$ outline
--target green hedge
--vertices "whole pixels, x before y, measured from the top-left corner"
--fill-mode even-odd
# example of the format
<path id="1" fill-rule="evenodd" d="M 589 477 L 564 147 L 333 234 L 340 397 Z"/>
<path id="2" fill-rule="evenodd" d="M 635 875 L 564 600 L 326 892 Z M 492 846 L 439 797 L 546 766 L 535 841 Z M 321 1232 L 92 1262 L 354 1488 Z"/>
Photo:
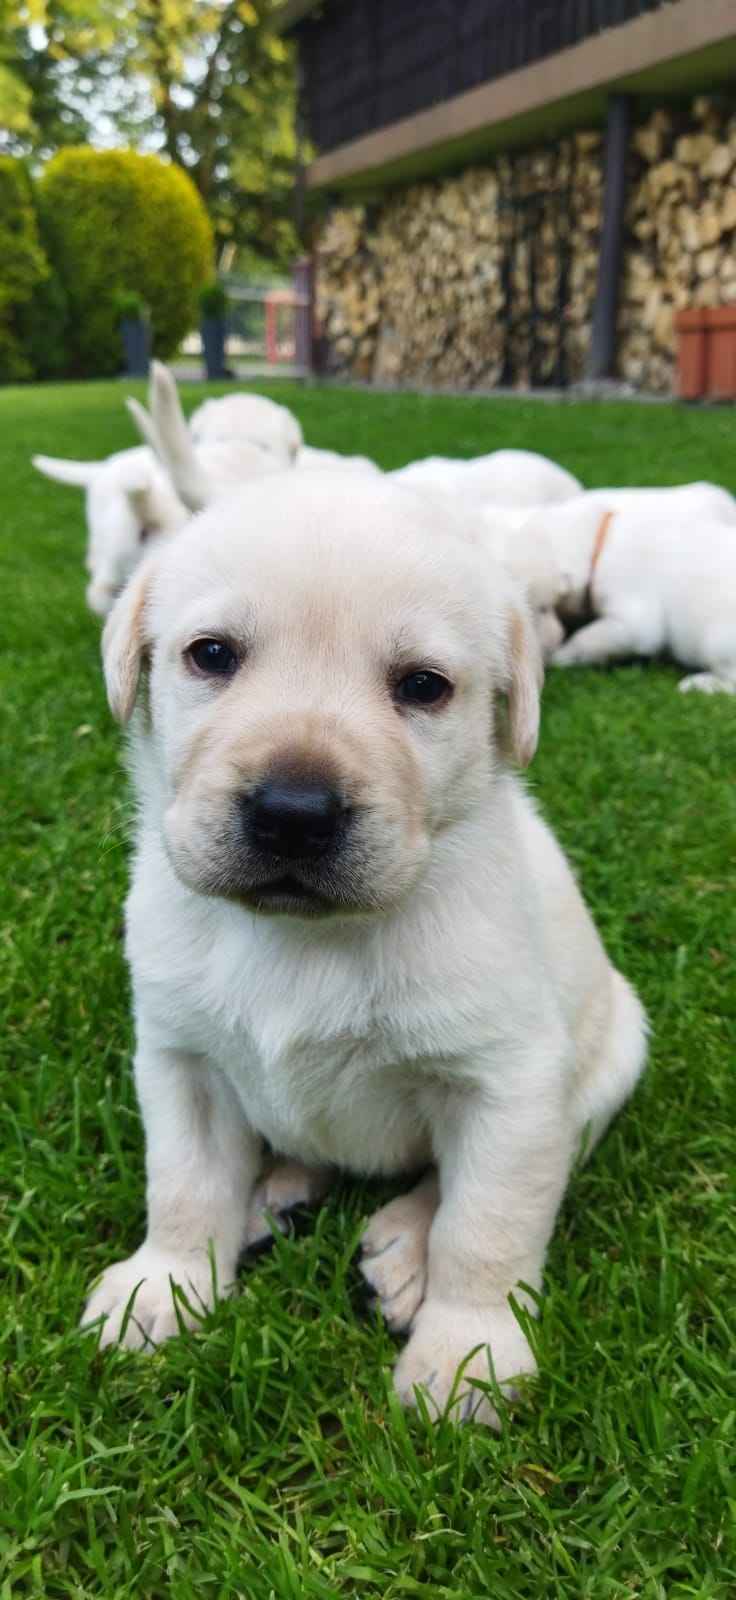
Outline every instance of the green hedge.
<path id="1" fill-rule="evenodd" d="M 49 262 L 45 276 L 34 284 L 28 300 L 18 307 L 16 315 L 17 334 L 34 379 L 63 379 L 70 373 L 72 364 L 69 339 L 70 323 L 70 311 L 68 297 L 57 272 Z M 34 191 L 34 201 L 38 215 L 40 243 L 48 262 L 50 242 L 42 211 L 38 210 L 38 196 Z"/>
<path id="2" fill-rule="evenodd" d="M 7 156 L 0 156 L 0 382 L 11 382 L 34 376 L 34 367 L 26 347 L 22 318 L 36 290 L 49 276 L 48 265 L 40 242 L 30 180 L 22 162 Z"/>
<path id="3" fill-rule="evenodd" d="M 71 369 L 74 376 L 106 376 L 119 371 L 121 362 L 118 304 L 121 291 L 135 291 L 147 305 L 152 326 L 154 353 L 164 359 L 171 356 L 186 333 L 198 323 L 198 292 L 213 273 L 212 233 L 206 211 L 193 183 L 183 171 L 153 156 L 127 151 L 99 151 L 71 147 L 51 159 L 37 184 L 50 257 L 68 304 Z"/>

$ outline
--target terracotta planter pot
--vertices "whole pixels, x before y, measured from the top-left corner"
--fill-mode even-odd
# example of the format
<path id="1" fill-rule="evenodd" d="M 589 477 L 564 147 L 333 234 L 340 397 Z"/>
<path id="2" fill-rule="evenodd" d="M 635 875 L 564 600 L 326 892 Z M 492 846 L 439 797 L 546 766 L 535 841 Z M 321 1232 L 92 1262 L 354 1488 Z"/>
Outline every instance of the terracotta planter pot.
<path id="1" fill-rule="evenodd" d="M 680 311 L 675 318 L 675 328 L 678 335 L 677 392 L 680 399 L 691 400 L 700 398 L 706 393 L 707 381 L 707 321 L 708 311 L 699 308 Z"/>
<path id="2" fill-rule="evenodd" d="M 709 308 L 705 313 L 707 331 L 706 338 L 706 395 L 715 400 L 736 400 L 736 305 L 724 307 Z"/>
<path id="3" fill-rule="evenodd" d="M 703 398 L 718 401 L 736 400 L 736 305 L 723 307 L 688 309 L 677 314 L 675 324 L 678 340 L 677 392 L 680 398 L 688 400 Z"/>

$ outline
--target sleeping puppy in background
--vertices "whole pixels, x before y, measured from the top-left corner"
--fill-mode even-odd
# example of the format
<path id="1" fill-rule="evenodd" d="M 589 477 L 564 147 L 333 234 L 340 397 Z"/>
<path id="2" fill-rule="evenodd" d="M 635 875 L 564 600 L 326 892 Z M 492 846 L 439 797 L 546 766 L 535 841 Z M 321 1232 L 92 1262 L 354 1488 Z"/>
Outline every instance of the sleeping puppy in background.
<path id="1" fill-rule="evenodd" d="M 581 483 L 562 466 L 539 453 L 516 449 L 498 449 L 486 455 L 469 459 L 433 456 L 415 461 L 391 473 L 393 480 L 413 489 L 435 493 L 445 493 L 454 499 L 460 496 L 466 510 L 496 505 L 509 507 L 534 506 L 568 501 L 583 492 Z"/>
<path id="2" fill-rule="evenodd" d="M 600 664 L 636 656 L 649 657 L 665 654 L 692 671 L 678 683 L 681 691 L 736 693 L 736 539 L 733 526 L 694 509 L 682 512 L 653 503 L 651 512 L 635 508 L 605 512 L 585 495 L 568 507 L 545 507 L 534 513 L 519 532 L 520 545 L 545 571 L 551 555 L 561 574 L 560 609 L 566 620 L 588 620 L 550 656 L 554 665 Z"/>
<path id="3" fill-rule="evenodd" d="M 598 1139 L 635 1084 L 644 1063 L 646 1024 L 639 1001 L 607 958 L 563 855 L 509 764 L 529 762 L 537 741 L 541 671 L 538 647 L 524 600 L 511 578 L 458 529 L 451 512 L 385 480 L 330 472 L 265 479 L 199 517 L 143 563 L 107 621 L 103 651 L 110 704 L 122 722 L 134 713 L 130 756 L 140 821 L 126 926 L 137 1034 L 135 1076 L 146 1136 L 148 1231 L 136 1254 L 106 1270 L 85 1307 L 85 1325 L 104 1319 L 101 1342 L 153 1347 L 233 1288 L 239 1255 L 289 1205 L 319 1199 L 337 1173 L 408 1176 L 410 1191 L 377 1211 L 364 1234 L 362 1270 L 392 1328 L 409 1334 L 394 1379 L 407 1405 L 423 1390 L 434 1407 L 492 1424 L 497 1420 L 486 1389 L 490 1364 L 500 1385 L 534 1369 L 534 1358 L 508 1296 L 534 1309 L 548 1243 L 575 1156 Z"/>
<path id="4" fill-rule="evenodd" d="M 242 391 L 206 400 L 194 409 L 189 418 L 188 426 L 195 446 L 229 443 L 235 440 L 246 440 L 272 456 L 278 468 L 285 469 L 296 464 L 303 445 L 302 429 L 296 417 L 288 407 L 259 394 Z M 175 378 L 162 363 L 153 363 L 153 377 L 167 375 L 175 389 Z"/>
<path id="5" fill-rule="evenodd" d="M 736 524 L 736 500 L 728 490 L 714 483 L 699 481 L 676 486 L 639 488 L 631 487 L 594 489 L 585 492 L 585 504 L 598 504 L 600 511 L 608 510 L 639 513 L 644 516 L 655 514 L 659 517 L 667 515 L 676 520 L 686 519 Z"/>

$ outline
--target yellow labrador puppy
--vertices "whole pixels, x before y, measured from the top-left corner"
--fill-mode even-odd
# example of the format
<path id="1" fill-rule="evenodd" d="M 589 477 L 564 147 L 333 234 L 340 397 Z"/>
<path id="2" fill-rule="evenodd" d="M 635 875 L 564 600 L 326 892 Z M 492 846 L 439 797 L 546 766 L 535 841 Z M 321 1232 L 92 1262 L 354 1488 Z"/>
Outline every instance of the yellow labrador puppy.
<path id="1" fill-rule="evenodd" d="M 506 1382 L 535 1364 L 508 1297 L 540 1286 L 546 1248 L 579 1146 L 596 1140 L 636 1083 L 644 1061 L 646 1025 L 637 997 L 607 958 L 564 857 L 508 762 L 528 763 L 537 741 L 541 668 L 535 635 L 520 590 L 453 522 L 452 512 L 383 479 L 316 472 L 263 479 L 205 513 L 143 562 L 107 622 L 103 648 L 110 704 L 121 721 L 131 716 L 145 675 L 130 748 L 140 821 L 127 925 L 137 1032 L 136 1079 L 147 1139 L 148 1233 L 138 1252 L 107 1270 L 87 1302 L 85 1323 L 105 1318 L 102 1341 L 151 1346 L 178 1332 L 171 1282 L 181 1285 L 194 1314 L 232 1287 L 241 1248 L 265 1231 L 264 1213 L 322 1194 L 334 1173 L 417 1175 L 418 1185 L 374 1216 L 365 1236 L 363 1270 L 391 1325 L 410 1334 L 395 1371 L 398 1392 L 411 1405 L 420 1385 L 439 1409 L 449 1401 L 459 1364 L 470 1357 L 456 1395 L 457 1413 L 494 1423 L 493 1408 L 474 1378 Z"/>

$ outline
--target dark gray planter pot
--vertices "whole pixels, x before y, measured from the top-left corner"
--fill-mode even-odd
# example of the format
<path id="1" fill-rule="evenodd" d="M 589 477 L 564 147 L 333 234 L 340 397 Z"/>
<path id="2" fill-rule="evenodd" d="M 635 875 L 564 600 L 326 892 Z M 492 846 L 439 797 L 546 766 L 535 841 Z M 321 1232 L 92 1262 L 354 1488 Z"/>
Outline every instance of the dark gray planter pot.
<path id="1" fill-rule="evenodd" d="M 122 318 L 121 323 L 121 334 L 127 377 L 148 378 L 151 352 L 151 331 L 149 325 L 138 318 Z"/>
<path id="2" fill-rule="evenodd" d="M 201 338 L 207 379 L 218 380 L 227 376 L 225 361 L 226 322 L 225 318 L 203 316 L 201 320 Z"/>

